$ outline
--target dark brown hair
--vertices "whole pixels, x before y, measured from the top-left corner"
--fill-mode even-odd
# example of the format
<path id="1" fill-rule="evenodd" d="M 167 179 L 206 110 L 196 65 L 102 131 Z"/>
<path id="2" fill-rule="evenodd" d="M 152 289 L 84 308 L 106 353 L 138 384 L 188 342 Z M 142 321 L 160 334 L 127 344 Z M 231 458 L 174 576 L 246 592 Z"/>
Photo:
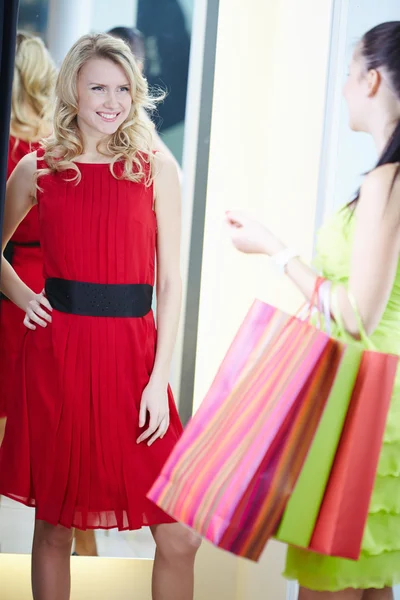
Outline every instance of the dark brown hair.
<path id="1" fill-rule="evenodd" d="M 369 30 L 362 38 L 360 46 L 360 53 L 365 62 L 367 71 L 384 68 L 389 77 L 393 90 L 400 101 L 400 21 L 392 21 L 383 23 Z M 386 164 L 400 163 L 400 118 L 387 144 L 379 158 L 375 167 L 376 168 Z M 360 194 L 359 189 L 348 206 L 355 206 Z M 396 171 L 393 181 L 392 188 L 395 180 L 400 171 L 400 166 Z"/>
<path id="2" fill-rule="evenodd" d="M 140 31 L 134 28 L 119 26 L 108 31 L 108 34 L 121 39 L 127 43 L 131 50 L 136 60 L 140 62 L 144 65 L 145 61 L 145 40 L 143 35 Z"/>

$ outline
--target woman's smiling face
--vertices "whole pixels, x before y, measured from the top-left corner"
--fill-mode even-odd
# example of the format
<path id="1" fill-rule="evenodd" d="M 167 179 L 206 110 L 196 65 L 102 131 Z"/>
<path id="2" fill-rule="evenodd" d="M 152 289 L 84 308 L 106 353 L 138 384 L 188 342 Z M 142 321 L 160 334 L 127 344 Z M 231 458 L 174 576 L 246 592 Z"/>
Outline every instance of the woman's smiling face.
<path id="1" fill-rule="evenodd" d="M 120 126 L 127 118 L 130 112 L 132 104 L 131 86 L 125 73 L 121 67 L 108 59 L 94 58 L 86 62 L 79 73 L 77 85 L 78 97 L 78 126 L 86 136 L 102 137 L 114 134 Z"/>

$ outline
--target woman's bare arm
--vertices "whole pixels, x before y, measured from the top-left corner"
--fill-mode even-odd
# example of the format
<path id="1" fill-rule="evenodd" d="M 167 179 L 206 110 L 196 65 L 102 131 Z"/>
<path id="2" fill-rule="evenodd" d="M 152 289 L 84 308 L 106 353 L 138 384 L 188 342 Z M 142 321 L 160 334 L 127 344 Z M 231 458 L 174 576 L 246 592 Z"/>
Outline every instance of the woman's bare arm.
<path id="1" fill-rule="evenodd" d="M 350 274 L 348 288 L 356 302 L 360 316 L 367 333 L 372 333 L 380 322 L 390 296 L 397 270 L 400 252 L 400 182 L 397 178 L 392 190 L 393 179 L 396 169 L 396 165 L 386 165 L 372 172 L 365 178 L 356 210 L 356 214 L 351 217 L 356 219 L 351 258 Z M 294 259 L 287 265 L 287 273 L 307 299 L 311 298 L 315 284 L 316 273 L 299 259 Z M 342 285 L 338 290 L 338 303 L 346 330 L 353 335 L 358 335 L 358 324 L 346 288 Z"/>
<path id="2" fill-rule="evenodd" d="M 155 191 L 156 196 L 155 205 L 158 229 L 157 248 L 157 323 L 158 337 L 156 357 L 153 374 L 161 374 L 163 379 L 168 379 L 171 361 L 177 334 L 181 305 L 180 245 L 181 233 L 181 196 L 180 187 L 176 165 L 170 158 L 160 153 L 156 159 L 157 164 L 156 168 Z"/>
<path id="3" fill-rule="evenodd" d="M 371 334 L 380 322 L 387 304 L 394 283 L 399 262 L 400 248 L 400 177 L 397 177 L 397 165 L 389 164 L 376 169 L 367 175 L 362 186 L 355 214 L 348 217 L 355 219 L 355 229 L 351 252 L 350 275 L 348 285 L 338 287 L 338 304 L 346 330 L 356 338 L 359 333 L 358 321 L 353 308 L 351 297 L 355 299 L 360 316 L 367 333 Z M 264 226 L 257 221 L 238 211 L 228 211 L 226 218 L 234 245 L 241 251 L 247 253 L 259 253 L 273 256 L 285 250 L 285 245 Z M 316 272 L 298 258 L 292 258 L 286 266 L 286 272 L 308 301 L 312 298 L 317 278 Z"/>
<path id="4" fill-rule="evenodd" d="M 18 226 L 32 207 L 35 202 L 35 198 L 33 194 L 33 186 L 34 176 L 36 169 L 36 153 L 30 153 L 21 159 L 11 175 L 7 183 L 6 196 L 2 237 L 2 248 L 0 289 L 8 298 L 23 310 L 26 311 L 30 300 L 34 297 L 34 293 L 22 281 L 8 262 L 3 255 L 4 249 Z"/>
<path id="5" fill-rule="evenodd" d="M 157 439 L 164 436 L 169 426 L 169 403 L 167 391 L 170 367 L 176 339 L 181 306 L 180 246 L 181 228 L 181 206 L 180 185 L 176 165 L 168 156 L 158 153 L 156 157 L 155 194 L 155 207 L 158 231 L 157 240 L 157 342 L 155 360 L 150 380 L 142 396 L 139 420 L 140 427 L 144 427 L 147 413 L 150 415 L 149 426 L 138 438 L 138 443 L 148 440 L 149 445 L 153 444 Z"/>

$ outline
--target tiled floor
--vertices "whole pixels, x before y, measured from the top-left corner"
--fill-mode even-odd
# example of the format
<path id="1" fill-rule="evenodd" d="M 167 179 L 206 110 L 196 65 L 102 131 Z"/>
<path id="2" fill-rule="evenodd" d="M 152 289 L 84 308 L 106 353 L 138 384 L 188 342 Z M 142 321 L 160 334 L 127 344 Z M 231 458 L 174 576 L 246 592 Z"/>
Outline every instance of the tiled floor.
<path id="1" fill-rule="evenodd" d="M 0 553 L 30 553 L 33 532 L 34 518 L 34 511 L 8 499 L 3 497 L 0 503 Z M 99 555 L 106 557 L 137 558 L 154 558 L 154 548 L 153 539 L 148 529 L 143 529 L 139 531 L 127 532 L 119 532 L 115 530 L 96 532 L 96 537 Z"/>

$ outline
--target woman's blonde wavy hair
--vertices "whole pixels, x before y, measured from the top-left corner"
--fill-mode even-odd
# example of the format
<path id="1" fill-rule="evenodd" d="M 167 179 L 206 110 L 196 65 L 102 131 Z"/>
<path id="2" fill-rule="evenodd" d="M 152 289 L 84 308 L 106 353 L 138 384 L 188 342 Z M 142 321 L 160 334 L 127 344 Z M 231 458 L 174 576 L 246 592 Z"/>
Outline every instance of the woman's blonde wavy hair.
<path id="1" fill-rule="evenodd" d="M 17 32 L 14 73 L 12 89 L 10 130 L 12 135 L 25 138 L 29 141 L 39 138 L 51 128 L 54 105 L 54 91 L 57 74 L 56 68 L 52 59 L 42 40 L 38 37 L 22 32 Z"/>
<path id="2" fill-rule="evenodd" d="M 78 77 L 81 69 L 91 59 L 108 59 L 123 69 L 130 84 L 132 104 L 128 117 L 110 137 L 102 151 L 98 145 L 98 151 L 106 156 L 111 155 L 110 171 L 115 177 L 114 166 L 117 161 L 123 161 L 124 167 L 122 178 L 135 182 L 144 181 L 147 186 L 152 185 L 154 166 L 153 143 L 153 128 L 150 119 L 146 118 L 145 110 L 153 110 L 159 98 L 150 97 L 147 81 L 142 75 L 130 49 L 126 43 L 107 34 L 89 34 L 81 37 L 73 46 L 65 57 L 58 76 L 56 87 L 56 97 L 53 136 L 43 141 L 45 152 L 43 157 L 48 169 L 40 170 L 38 175 L 50 172 L 58 172 L 71 169 L 77 173 L 71 180 L 78 183 L 81 176 L 78 165 L 74 160 L 84 152 L 82 136 L 78 126 L 77 117 L 79 108 L 77 87 Z"/>

